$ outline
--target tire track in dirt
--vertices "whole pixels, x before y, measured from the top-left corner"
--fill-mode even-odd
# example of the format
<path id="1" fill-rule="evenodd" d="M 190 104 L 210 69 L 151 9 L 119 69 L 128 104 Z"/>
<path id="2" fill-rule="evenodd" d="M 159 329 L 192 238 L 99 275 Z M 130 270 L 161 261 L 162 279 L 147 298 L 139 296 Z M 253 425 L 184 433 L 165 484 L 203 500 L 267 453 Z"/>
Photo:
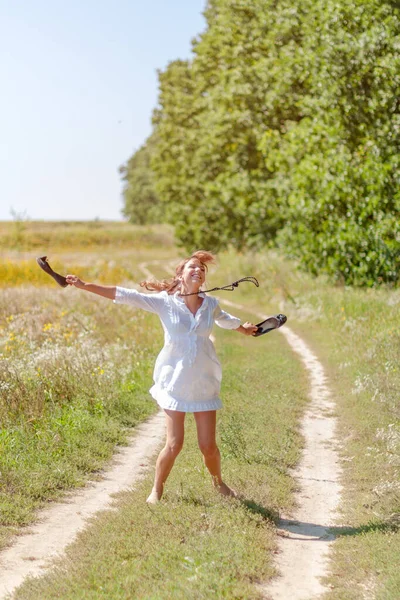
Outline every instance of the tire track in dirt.
<path id="1" fill-rule="evenodd" d="M 164 440 L 165 424 L 164 413 L 160 410 L 157 414 L 135 428 L 127 446 L 119 449 L 114 456 L 112 467 L 104 472 L 104 476 L 100 481 L 92 482 L 80 490 L 66 493 L 63 501 L 53 503 L 47 508 L 40 511 L 37 523 L 27 528 L 27 533 L 22 533 L 10 547 L 0 553 L 0 600 L 7 597 L 20 586 L 27 576 L 42 576 L 47 569 L 51 568 L 53 559 L 61 555 L 69 544 L 73 542 L 79 532 L 87 526 L 88 520 L 101 510 L 112 509 L 113 494 L 129 489 L 145 475 L 155 454 Z M 153 276 L 144 263 L 139 266 L 146 277 Z"/>
<path id="2" fill-rule="evenodd" d="M 319 579 L 327 573 L 328 552 L 334 538 L 328 528 L 334 524 L 335 512 L 340 498 L 339 475 L 339 462 L 335 444 L 336 419 L 331 415 L 335 406 L 328 388 L 322 365 L 301 338 L 286 326 L 279 330 L 286 338 L 293 351 L 298 354 L 309 374 L 311 401 L 302 423 L 305 446 L 301 462 L 292 475 L 298 483 L 296 498 L 297 507 L 292 515 L 284 515 L 278 525 L 280 531 L 279 548 L 276 564 L 280 576 L 261 588 L 265 599 L 273 600 L 310 600 L 319 596 L 326 590 Z M 88 519 L 101 510 L 112 508 L 112 495 L 130 487 L 144 475 L 152 458 L 162 443 L 165 429 L 163 413 L 159 412 L 146 422 L 135 428 L 135 433 L 130 444 L 119 451 L 114 458 L 115 465 L 106 473 L 104 478 L 79 492 L 67 495 L 64 502 L 58 502 L 40 513 L 40 521 L 29 529 L 28 533 L 18 537 L 15 544 L 0 554 L 0 600 L 4 598 L 19 586 L 27 576 L 39 576 L 52 566 L 52 559 L 61 554 L 87 524 Z M 253 314 L 262 321 L 266 316 L 224 299 L 220 299 L 222 304 Z M 166 263 L 164 261 L 153 261 L 139 265 L 146 278 L 153 276 L 146 265 Z"/>
<path id="3" fill-rule="evenodd" d="M 0 599 L 3 599 L 21 585 L 26 576 L 40 576 L 50 567 L 53 559 L 61 554 L 87 524 L 88 520 L 101 510 L 112 509 L 113 494 L 129 489 L 144 476 L 150 464 L 151 459 L 163 441 L 165 424 L 163 412 L 159 412 L 144 423 L 137 426 L 128 446 L 121 448 L 114 456 L 112 468 L 104 473 L 104 477 L 99 481 L 93 482 L 78 492 L 74 491 L 66 495 L 62 502 L 53 503 L 39 514 L 37 523 L 28 528 L 28 532 L 19 536 L 14 544 L 0 554 Z"/>
<path id="4" fill-rule="evenodd" d="M 291 474 L 296 481 L 298 490 L 295 496 L 296 507 L 292 514 L 282 516 L 278 524 L 279 535 L 278 550 L 275 562 L 279 575 L 269 583 L 260 586 L 264 598 L 270 600 L 309 600 L 317 598 L 327 591 L 321 580 L 327 573 L 329 561 L 329 551 L 335 538 L 329 528 L 334 526 L 340 499 L 341 488 L 339 483 L 340 469 L 336 435 L 337 420 L 334 416 L 335 404 L 328 386 L 323 367 L 316 356 L 301 338 L 286 325 L 278 331 L 284 335 L 291 348 L 299 357 L 308 373 L 310 382 L 310 403 L 302 420 L 301 429 L 305 445 L 299 465 Z M 240 310 L 253 313 L 259 320 L 263 320 L 268 316 L 250 310 L 245 306 L 221 299 L 221 303 Z"/>
<path id="5" fill-rule="evenodd" d="M 310 401 L 300 426 L 304 441 L 304 447 L 301 459 L 297 467 L 290 473 L 298 485 L 295 499 L 296 509 L 290 514 L 282 515 L 278 525 L 279 541 L 275 564 L 279 575 L 270 582 L 260 587 L 265 600 L 312 600 L 322 595 L 327 589 L 322 582 L 322 578 L 327 574 L 329 559 L 329 551 L 335 538 L 330 528 L 334 526 L 340 500 L 341 488 L 339 482 L 341 472 L 336 437 L 337 420 L 334 416 L 335 405 L 322 364 L 300 336 L 299 337 L 286 325 L 277 332 L 284 335 L 289 345 L 302 362 L 308 374 L 310 383 Z M 220 297 L 221 304 L 252 314 L 258 319 L 263 320 L 269 315 L 250 310 L 245 306 Z M 155 261 L 151 264 L 166 264 L 161 261 Z M 173 262 L 169 260 L 168 265 L 172 266 Z"/>

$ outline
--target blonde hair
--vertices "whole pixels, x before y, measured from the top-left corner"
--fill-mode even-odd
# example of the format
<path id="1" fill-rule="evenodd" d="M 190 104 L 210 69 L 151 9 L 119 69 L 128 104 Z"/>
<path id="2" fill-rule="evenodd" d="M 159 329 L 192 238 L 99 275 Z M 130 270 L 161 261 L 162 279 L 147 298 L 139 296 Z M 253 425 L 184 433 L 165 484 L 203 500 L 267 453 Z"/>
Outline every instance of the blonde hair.
<path id="1" fill-rule="evenodd" d="M 215 263 L 215 257 L 211 252 L 200 250 L 195 252 L 189 257 L 181 261 L 176 267 L 175 272 L 175 276 L 169 279 L 165 279 L 160 281 L 156 280 L 145 280 L 140 282 L 140 286 L 150 291 L 167 291 L 168 294 L 173 294 L 180 288 L 181 282 L 180 277 L 186 264 L 193 259 L 197 260 L 208 269 L 208 264 Z"/>

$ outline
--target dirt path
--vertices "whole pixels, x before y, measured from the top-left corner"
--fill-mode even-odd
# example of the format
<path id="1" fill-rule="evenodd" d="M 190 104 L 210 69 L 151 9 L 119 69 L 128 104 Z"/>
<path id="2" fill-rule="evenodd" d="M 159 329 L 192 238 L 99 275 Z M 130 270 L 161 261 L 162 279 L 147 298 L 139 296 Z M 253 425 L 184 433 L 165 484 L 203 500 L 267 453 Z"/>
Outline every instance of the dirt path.
<path id="1" fill-rule="evenodd" d="M 121 448 L 115 455 L 112 468 L 104 473 L 104 477 L 79 491 L 67 495 L 64 501 L 52 504 L 40 513 L 40 521 L 29 529 L 28 533 L 21 535 L 14 544 L 0 555 L 0 600 L 17 588 L 27 576 L 40 576 L 51 563 L 51 559 L 63 552 L 67 545 L 73 541 L 79 531 L 85 527 L 88 519 L 101 510 L 112 508 L 113 494 L 130 488 L 144 475 L 151 459 L 163 441 L 164 435 L 164 414 L 160 412 L 134 429 L 135 433 L 128 446 Z"/>
<path id="2" fill-rule="evenodd" d="M 340 492 L 338 481 L 339 472 L 338 459 L 334 446 L 335 420 L 332 416 L 333 403 L 327 386 L 322 366 L 315 356 L 300 338 L 286 326 L 280 331 L 303 362 L 310 376 L 311 390 L 311 402 L 302 425 L 305 444 L 303 459 L 293 475 L 298 482 L 299 488 L 297 499 L 298 509 L 291 515 L 285 515 L 280 522 L 280 534 L 279 552 L 276 564 L 281 575 L 270 584 L 262 587 L 264 597 L 273 600 L 310 600 L 319 596 L 324 590 L 319 578 L 326 573 L 329 547 L 334 537 L 329 534 L 329 527 L 333 522 Z M 40 514 L 40 522 L 30 528 L 28 533 L 20 536 L 14 545 L 0 555 L 0 600 L 17 588 L 27 576 L 39 576 L 50 566 L 52 558 L 61 554 L 96 512 L 112 508 L 112 495 L 130 487 L 142 477 L 151 459 L 163 441 L 164 433 L 164 417 L 159 413 L 136 428 L 131 443 L 116 454 L 113 467 L 105 473 L 104 478 L 79 492 L 67 496 L 64 502 L 53 504 Z M 221 303 L 231 307 L 249 312 L 246 307 L 221 298 Z M 140 265 L 145 277 L 152 276 L 147 264 L 160 264 L 161 260 Z M 260 320 L 266 317 L 261 314 L 253 313 Z"/>
<path id="3" fill-rule="evenodd" d="M 294 333 L 289 327 L 285 326 L 280 330 L 293 350 L 300 358 L 309 374 L 311 402 L 301 424 L 305 444 L 303 455 L 299 465 L 292 474 L 298 485 L 298 491 L 295 498 L 297 506 L 293 514 L 281 516 L 280 525 L 279 552 L 275 563 L 280 575 L 270 583 L 262 587 L 264 598 L 271 600 L 309 600 L 320 597 L 326 590 L 320 579 L 326 574 L 329 560 L 328 553 L 334 539 L 328 528 L 335 524 L 336 511 L 340 500 L 340 487 L 339 483 L 340 469 L 335 434 L 336 420 L 333 414 L 335 405 L 331 397 L 323 367 L 317 358 L 301 338 Z M 221 304 L 247 311 L 246 307 L 221 299 Z M 254 313 L 261 321 L 266 315 Z"/>
<path id="4" fill-rule="evenodd" d="M 0 554 L 0 600 L 4 599 L 20 585 L 27 576 L 39 576 L 50 566 L 53 558 L 61 554 L 75 538 L 78 532 L 84 528 L 89 518 L 94 516 L 98 511 L 112 508 L 113 494 L 131 488 L 145 473 L 154 455 L 164 441 L 165 421 L 162 411 L 136 428 L 127 446 L 122 448 L 115 454 L 112 467 L 104 473 L 104 477 L 99 481 L 93 482 L 78 492 L 74 491 L 66 495 L 64 501 L 53 503 L 41 512 L 37 523 L 28 528 L 28 532 L 19 536 L 14 544 Z M 146 277 L 151 275 L 143 263 L 141 270 Z"/>
<path id="5" fill-rule="evenodd" d="M 84 528 L 89 518 L 94 516 L 98 511 L 112 508 L 112 496 L 116 493 L 132 487 L 144 474 L 152 458 L 164 440 L 165 422 L 162 411 L 144 423 L 136 427 L 129 443 L 117 452 L 113 461 L 114 465 L 104 473 L 104 477 L 99 481 L 93 482 L 78 492 L 74 491 L 66 495 L 64 501 L 53 503 L 40 513 L 38 522 L 18 537 L 13 545 L 0 554 L 0 600 L 2 600 L 15 590 L 27 576 L 40 576 L 52 563 L 53 558 L 60 555 L 75 538 L 78 532 Z M 160 260 L 142 264 L 138 266 L 145 277 L 151 278 L 153 274 L 147 269 L 147 264 L 160 264 Z"/>

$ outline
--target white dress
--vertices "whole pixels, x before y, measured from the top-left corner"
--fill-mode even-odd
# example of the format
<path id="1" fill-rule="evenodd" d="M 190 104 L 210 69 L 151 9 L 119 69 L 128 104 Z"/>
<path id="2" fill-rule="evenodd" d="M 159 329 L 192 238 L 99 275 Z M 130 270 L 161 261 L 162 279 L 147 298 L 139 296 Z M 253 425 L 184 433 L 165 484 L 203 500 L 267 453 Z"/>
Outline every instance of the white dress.
<path id="1" fill-rule="evenodd" d="M 241 320 L 222 310 L 216 298 L 200 294 L 203 299 L 203 303 L 194 316 L 178 293 L 171 295 L 164 291 L 156 294 L 144 294 L 132 289 L 116 287 L 115 303 L 127 304 L 158 314 L 164 330 L 164 346 L 157 358 L 153 374 L 154 384 L 149 392 L 161 408 L 186 412 L 195 412 L 221 409 L 220 388 L 222 375 L 220 363 L 217 358 L 213 344 L 209 337 L 214 323 L 225 329 L 236 329 L 241 325 Z"/>

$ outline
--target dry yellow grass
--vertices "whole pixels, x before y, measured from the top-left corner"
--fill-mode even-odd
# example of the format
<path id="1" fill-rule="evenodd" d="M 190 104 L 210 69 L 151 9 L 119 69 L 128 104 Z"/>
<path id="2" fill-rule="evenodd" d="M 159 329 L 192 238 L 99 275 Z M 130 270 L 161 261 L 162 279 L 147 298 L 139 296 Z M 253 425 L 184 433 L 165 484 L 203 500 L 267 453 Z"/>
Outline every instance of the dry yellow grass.
<path id="1" fill-rule="evenodd" d="M 34 258 L 29 260 L 10 260 L 0 261 L 0 286 L 5 287 L 24 285 L 29 284 L 37 286 L 50 285 L 57 285 L 52 278 L 39 268 Z M 80 264 L 68 264 L 68 266 L 59 260 L 51 261 L 51 265 L 54 270 L 61 273 L 80 273 L 85 272 L 85 277 L 96 280 L 103 283 L 116 284 L 133 278 L 132 270 L 125 267 L 112 260 L 101 260 L 90 266 L 83 266 Z"/>
<path id="2" fill-rule="evenodd" d="M 28 251 L 34 249 L 39 249 L 45 253 L 53 252 L 59 249 L 75 249 L 87 250 L 95 247 L 102 248 L 118 249 L 125 248 L 133 249 L 144 248 L 171 247 L 173 243 L 173 236 L 171 227 L 163 225 L 141 227 L 124 222 L 113 222 L 91 221 L 87 222 L 11 221 L 9 222 L 0 222 L 0 249 L 7 252 L 14 251 Z"/>
<path id="3" fill-rule="evenodd" d="M 47 222 L 0 222 L 0 288 L 30 284 L 36 286 L 56 286 L 55 282 L 37 266 L 36 257 L 47 255 L 53 269 L 62 274 L 75 273 L 88 280 L 95 280 L 102 283 L 115 284 L 130 280 L 139 281 L 142 277 L 142 272 L 136 268 L 139 262 L 161 257 L 166 258 L 176 255 L 171 229 L 165 226 L 138 227 L 125 222 L 117 223 L 93 222 L 83 223 L 61 222 L 57 223 Z"/>

